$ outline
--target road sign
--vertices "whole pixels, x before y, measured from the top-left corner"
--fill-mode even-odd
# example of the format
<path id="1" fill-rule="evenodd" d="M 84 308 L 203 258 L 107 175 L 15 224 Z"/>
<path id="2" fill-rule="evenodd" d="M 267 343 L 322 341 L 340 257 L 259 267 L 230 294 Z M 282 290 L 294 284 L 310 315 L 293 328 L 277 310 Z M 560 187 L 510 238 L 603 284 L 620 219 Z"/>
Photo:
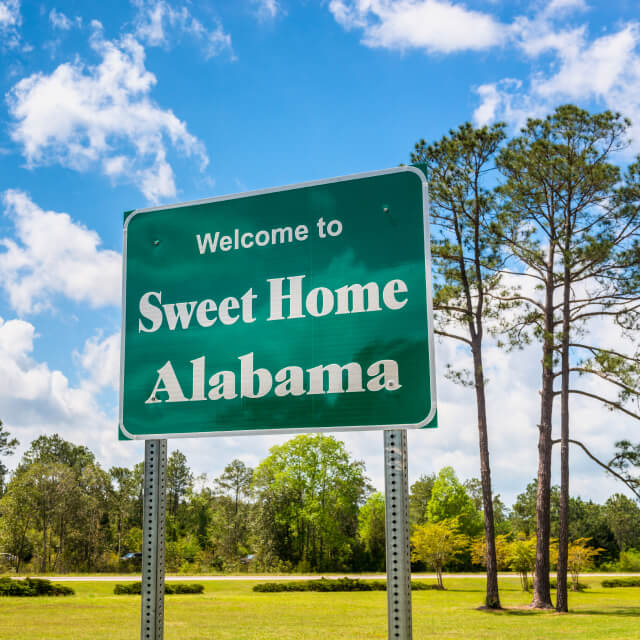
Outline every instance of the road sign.
<path id="1" fill-rule="evenodd" d="M 259 433 L 435 427 L 435 402 L 428 221 L 426 215 L 426 180 L 417 167 L 400 168 L 162 207 L 135 210 L 127 215 L 124 228 L 123 312 L 120 409 L 120 427 L 125 436 L 136 439 Z"/>

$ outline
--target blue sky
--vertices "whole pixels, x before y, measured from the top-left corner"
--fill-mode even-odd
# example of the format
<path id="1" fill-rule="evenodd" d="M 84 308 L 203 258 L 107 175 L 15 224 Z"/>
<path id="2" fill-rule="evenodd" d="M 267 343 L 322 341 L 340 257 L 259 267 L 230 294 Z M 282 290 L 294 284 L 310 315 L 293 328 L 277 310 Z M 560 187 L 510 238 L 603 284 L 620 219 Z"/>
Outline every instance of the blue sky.
<path id="1" fill-rule="evenodd" d="M 634 0 L 543 0 L 536 2 L 425 0 L 230 0 L 204 3 L 173 0 L 121 0 L 104 3 L 0 0 L 0 382 L 0 418 L 24 445 L 39 434 L 56 432 L 91 447 L 105 465 L 136 462 L 142 445 L 115 442 L 120 312 L 120 260 L 123 210 L 389 167 L 407 161 L 413 144 L 422 137 L 432 141 L 466 120 L 481 124 L 504 119 L 515 132 L 528 116 L 543 115 L 559 104 L 572 101 L 590 109 L 619 109 L 637 123 L 624 163 L 640 150 L 640 12 Z M 490 346 L 490 416 L 495 488 L 509 501 L 535 475 L 538 361 L 536 349 L 508 356 Z M 413 477 L 452 463 L 463 477 L 479 476 L 472 393 L 439 381 L 440 430 L 410 434 L 410 472 Z M 280 437 L 262 437 L 178 442 L 197 471 L 215 475 L 235 455 L 254 465 Z M 611 451 L 613 440 L 633 436 L 633 423 L 576 401 L 574 415 L 586 441 L 605 458 Z M 573 482 L 574 492 L 601 500 L 617 487 L 575 453 Z M 346 435 L 347 447 L 365 462 L 376 485 L 382 486 L 381 434 Z M 467 357 L 445 343 L 438 346 L 438 365 Z"/>

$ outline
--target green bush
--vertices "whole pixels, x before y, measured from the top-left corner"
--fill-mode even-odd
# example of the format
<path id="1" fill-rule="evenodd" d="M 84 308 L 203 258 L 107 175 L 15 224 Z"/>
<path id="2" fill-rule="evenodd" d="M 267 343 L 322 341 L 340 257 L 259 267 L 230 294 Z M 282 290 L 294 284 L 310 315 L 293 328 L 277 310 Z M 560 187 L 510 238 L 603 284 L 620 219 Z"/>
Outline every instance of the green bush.
<path id="1" fill-rule="evenodd" d="M 634 577 L 630 578 L 616 578 L 604 580 L 601 583 L 603 588 L 626 587 L 640 587 L 640 577 Z"/>
<path id="2" fill-rule="evenodd" d="M 74 595 L 75 591 L 71 588 L 57 583 L 52 583 L 51 580 L 27 578 L 23 580 L 14 580 L 8 577 L 4 577 L 0 579 L 0 596 L 36 597 L 37 596 L 63 596 Z"/>
<path id="3" fill-rule="evenodd" d="M 121 584 L 116 584 L 114 588 L 114 595 L 141 595 L 141 582 L 133 582 L 135 583 Z"/>
<path id="4" fill-rule="evenodd" d="M 301 592 L 305 591 L 328 592 L 371 591 L 386 591 L 386 582 L 381 580 L 362 580 L 345 577 L 338 579 L 329 579 L 323 578 L 316 580 L 294 581 L 270 582 L 257 584 L 253 587 L 253 591 L 258 592 L 270 593 L 279 592 Z M 416 582 L 412 581 L 411 586 L 412 590 L 427 590 L 438 589 L 437 585 L 429 584 L 422 582 Z"/>
<path id="5" fill-rule="evenodd" d="M 200 594 L 204 592 L 204 585 L 196 583 L 185 583 L 169 584 L 165 583 L 165 594 Z"/>
<path id="6" fill-rule="evenodd" d="M 616 567 L 617 571 L 628 572 L 633 572 L 640 571 L 640 551 L 632 548 L 621 552 Z"/>
<path id="7" fill-rule="evenodd" d="M 171 584 L 165 582 L 165 594 L 201 594 L 204 590 L 204 585 L 195 583 L 183 583 Z M 114 588 L 114 595 L 141 595 L 141 582 L 133 582 L 135 583 L 120 584 L 116 584 Z"/>

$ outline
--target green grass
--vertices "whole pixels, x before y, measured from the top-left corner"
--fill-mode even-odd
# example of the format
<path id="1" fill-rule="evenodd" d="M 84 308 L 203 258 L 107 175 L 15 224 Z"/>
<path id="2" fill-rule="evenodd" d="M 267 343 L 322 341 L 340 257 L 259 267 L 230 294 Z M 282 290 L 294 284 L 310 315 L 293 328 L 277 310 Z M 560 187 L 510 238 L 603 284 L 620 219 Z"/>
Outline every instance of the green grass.
<path id="1" fill-rule="evenodd" d="M 165 640 L 346 640 L 375 639 L 386 640 L 386 592 L 322 593 L 255 593 L 251 590 L 256 581 L 240 582 L 206 582 L 204 595 L 175 596 L 166 597 Z M 445 579 L 446 591 L 413 591 L 414 640 L 437 638 L 533 640 L 553 638 L 584 640 L 600 639 L 615 640 L 638 638 L 640 622 L 640 588 L 602 589 L 599 579 L 584 578 L 591 588 L 584 593 L 570 594 L 570 614 L 562 614 L 533 612 L 525 608 L 531 598 L 520 591 L 517 579 L 501 580 L 501 598 L 506 610 L 498 613 L 476 610 L 482 601 L 484 583 L 482 579 L 453 579 Z M 113 596 L 113 582 L 73 582 L 76 595 L 66 598 L 0 598 L 0 639 L 7 640 L 133 640 L 139 637 L 140 596 Z"/>

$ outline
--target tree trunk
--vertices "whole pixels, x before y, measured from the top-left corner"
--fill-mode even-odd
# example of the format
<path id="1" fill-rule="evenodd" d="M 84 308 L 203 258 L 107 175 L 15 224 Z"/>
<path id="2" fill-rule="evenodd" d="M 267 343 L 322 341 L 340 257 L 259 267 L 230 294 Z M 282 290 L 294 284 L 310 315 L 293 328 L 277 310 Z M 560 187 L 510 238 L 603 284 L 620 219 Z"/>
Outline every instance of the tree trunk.
<path id="1" fill-rule="evenodd" d="M 496 554 L 493 505 L 488 438 L 484 375 L 480 339 L 475 339 L 472 348 L 474 367 L 477 413 L 478 423 L 482 493 L 484 517 L 484 529 L 486 545 L 486 572 L 487 576 L 485 605 L 488 609 L 501 609 L 498 586 L 498 572 Z"/>
<path id="2" fill-rule="evenodd" d="M 532 604 L 533 608 L 552 608 L 549 574 L 550 568 L 549 556 L 550 528 L 551 465 L 552 451 L 552 432 L 553 388 L 554 325 L 553 302 L 554 285 L 553 280 L 553 261 L 555 254 L 555 244 L 551 242 L 549 248 L 545 294 L 544 327 L 545 333 L 542 352 L 542 369 L 541 414 L 539 427 L 536 514 L 537 527 L 534 590 Z"/>
<path id="3" fill-rule="evenodd" d="M 556 611 L 561 612 L 568 612 L 568 598 L 567 579 L 569 524 L 569 382 L 570 304 L 570 265 L 568 261 L 570 235 L 568 227 L 566 231 L 563 283 L 562 331 L 561 354 L 561 484 L 560 507 L 560 521 L 557 576 L 557 588 Z"/>

